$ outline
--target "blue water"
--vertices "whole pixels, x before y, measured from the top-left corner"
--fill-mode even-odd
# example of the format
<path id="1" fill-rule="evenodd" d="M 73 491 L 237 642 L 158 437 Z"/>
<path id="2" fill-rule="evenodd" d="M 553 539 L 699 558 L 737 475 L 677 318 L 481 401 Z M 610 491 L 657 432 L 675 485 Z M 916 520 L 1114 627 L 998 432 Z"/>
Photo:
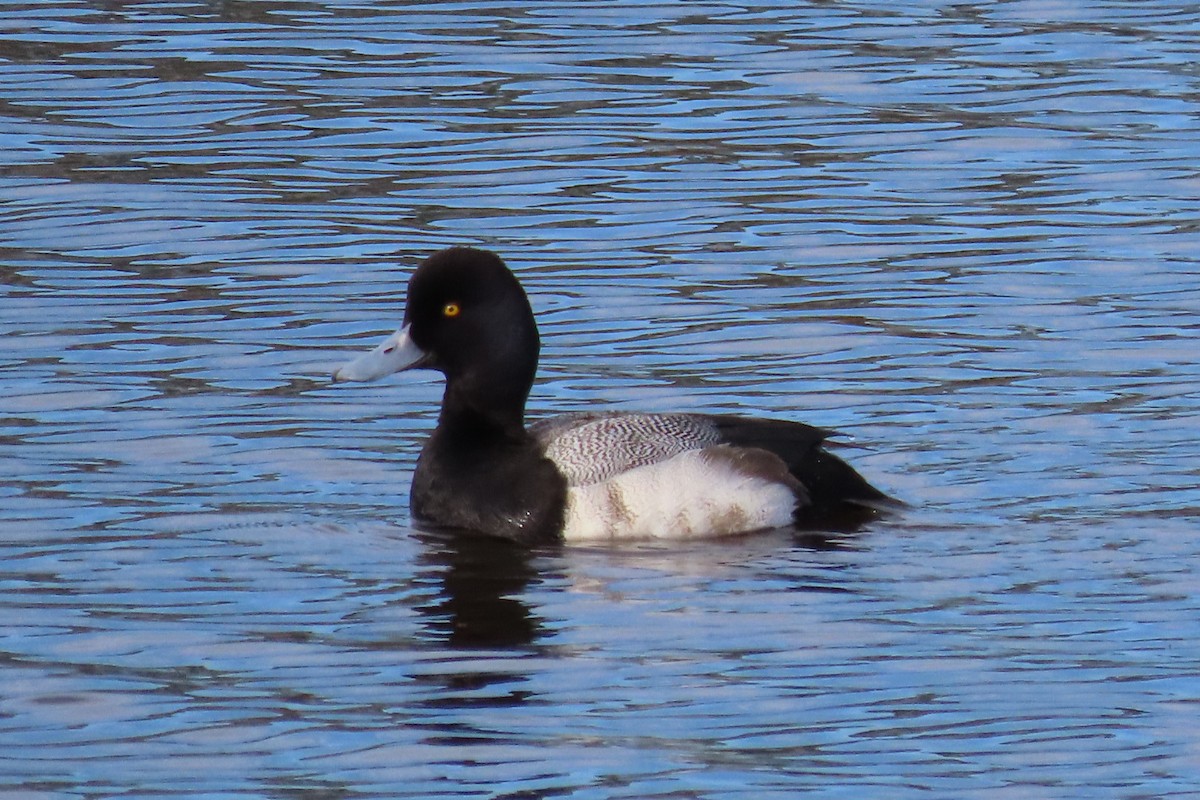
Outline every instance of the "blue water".
<path id="1" fill-rule="evenodd" d="M 756 3 L 101 2 L 0 2 L 0 794 L 5 797 L 772 798 L 961 798 L 1200 797 L 1200 577 L 1200 378 L 1195 341 L 1200 325 L 1200 120 L 1195 109 L 1200 11 L 1187 2 Z M 798 419 L 844 432 L 850 462 L 913 508 L 825 549 L 786 531 L 672 548 L 510 550 L 413 531 L 406 503 L 414 457 L 435 419 L 441 386 L 432 374 L 406 374 L 375 385 L 329 386 L 329 370 L 397 325 L 412 265 L 450 243 L 499 251 L 527 285 L 545 340 L 534 414 L 591 408 L 725 411 Z"/>

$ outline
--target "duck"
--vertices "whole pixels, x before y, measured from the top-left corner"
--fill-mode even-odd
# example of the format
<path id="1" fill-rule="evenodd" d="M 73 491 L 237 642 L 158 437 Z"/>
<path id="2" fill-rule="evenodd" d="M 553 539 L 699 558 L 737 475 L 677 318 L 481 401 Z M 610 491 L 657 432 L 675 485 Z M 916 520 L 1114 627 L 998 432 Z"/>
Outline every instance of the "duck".
<path id="1" fill-rule="evenodd" d="M 412 478 L 409 510 L 418 526 L 466 531 L 528 544 L 712 538 L 781 528 L 850 531 L 900 505 L 829 450 L 832 431 L 789 420 L 722 414 L 585 410 L 526 423 L 526 406 L 539 361 L 540 337 L 531 304 L 519 280 L 496 253 L 473 247 L 458 246 L 438 251 L 421 262 L 410 277 L 401 327 L 372 349 L 335 370 L 334 382 L 370 381 L 404 370 L 425 369 L 441 372 L 446 382 L 437 424 L 420 451 Z"/>

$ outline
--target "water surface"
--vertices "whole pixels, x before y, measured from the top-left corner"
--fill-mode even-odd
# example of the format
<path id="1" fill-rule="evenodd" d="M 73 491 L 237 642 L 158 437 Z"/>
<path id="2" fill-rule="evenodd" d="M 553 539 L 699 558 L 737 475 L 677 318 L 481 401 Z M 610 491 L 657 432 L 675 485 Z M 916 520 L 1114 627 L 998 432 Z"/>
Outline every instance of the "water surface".
<path id="1" fill-rule="evenodd" d="M 1192 3 L 724 3 L 86 2 L 0 2 L 0 575 L 0 792 L 13 797 L 905 797 L 1184 797 L 1200 785 L 1197 556 L 1200 267 L 1196 46 L 1200 15 Z M 452 243 L 498 250 L 525 281 L 543 330 L 543 364 L 530 406 L 535 415 L 590 407 L 738 412 L 797 419 L 845 432 L 854 465 L 914 508 L 824 549 L 788 532 L 669 548 L 511 550 L 412 531 L 407 489 L 416 452 L 435 419 L 441 387 L 433 375 L 407 374 L 376 385 L 329 386 L 329 370 L 397 325 L 406 275 L 422 256 Z"/>

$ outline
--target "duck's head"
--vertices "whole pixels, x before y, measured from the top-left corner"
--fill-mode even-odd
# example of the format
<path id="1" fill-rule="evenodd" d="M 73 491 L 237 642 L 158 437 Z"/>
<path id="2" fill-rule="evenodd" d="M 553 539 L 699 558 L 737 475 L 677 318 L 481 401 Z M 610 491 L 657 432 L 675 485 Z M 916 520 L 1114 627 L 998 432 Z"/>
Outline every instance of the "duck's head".
<path id="1" fill-rule="evenodd" d="M 369 381 L 406 369 L 429 368 L 442 372 L 447 377 L 447 400 L 508 406 L 516 402 L 522 410 L 536 370 L 540 341 L 529 301 L 516 278 L 495 253 L 468 247 L 453 247 L 431 255 L 417 269 L 409 280 L 403 326 L 371 351 L 339 368 L 333 375 L 335 381 Z"/>

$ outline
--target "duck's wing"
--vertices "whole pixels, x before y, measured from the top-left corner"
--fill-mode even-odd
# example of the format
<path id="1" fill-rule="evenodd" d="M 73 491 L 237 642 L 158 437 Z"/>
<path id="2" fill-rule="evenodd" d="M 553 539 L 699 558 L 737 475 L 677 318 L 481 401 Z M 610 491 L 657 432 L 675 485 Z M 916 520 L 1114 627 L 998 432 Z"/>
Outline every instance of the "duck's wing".
<path id="1" fill-rule="evenodd" d="M 530 425 L 529 431 L 541 445 L 545 455 L 553 461 L 566 478 L 569 486 L 582 486 L 603 482 L 628 470 L 664 461 L 686 451 L 702 449 L 723 443 L 721 433 L 708 416 L 694 414 L 585 412 L 549 418 Z"/>
<path id="2" fill-rule="evenodd" d="M 733 415 L 712 415 L 705 418 L 719 434 L 722 442 L 736 446 L 766 450 L 773 453 L 783 460 L 790 472 L 808 491 L 817 512 L 847 503 L 877 509 L 892 508 L 903 505 L 876 488 L 844 461 L 826 449 L 827 439 L 837 434 L 833 431 L 791 421 L 741 417 Z"/>

